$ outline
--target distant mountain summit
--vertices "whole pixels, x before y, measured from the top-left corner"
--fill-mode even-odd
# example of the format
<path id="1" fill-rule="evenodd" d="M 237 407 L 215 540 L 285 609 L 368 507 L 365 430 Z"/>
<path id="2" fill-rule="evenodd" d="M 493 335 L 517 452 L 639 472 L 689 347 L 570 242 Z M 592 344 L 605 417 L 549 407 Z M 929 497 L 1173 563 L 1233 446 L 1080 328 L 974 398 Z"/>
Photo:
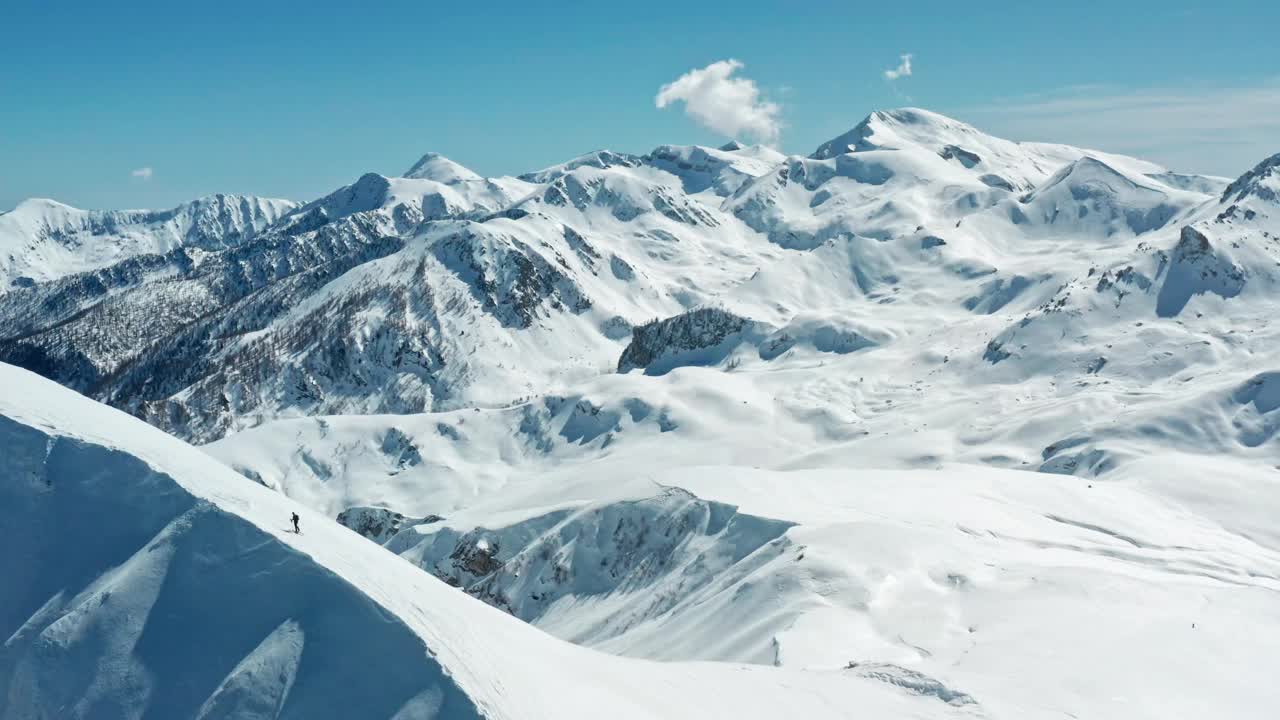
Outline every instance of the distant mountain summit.
<path id="1" fill-rule="evenodd" d="M 1222 202 L 1236 202 L 1252 197 L 1271 203 L 1280 203 L 1280 152 L 1263 161 L 1232 183 L 1223 191 Z"/>
<path id="2" fill-rule="evenodd" d="M 426 153 L 409 170 L 404 173 L 403 177 L 414 179 L 428 179 L 447 184 L 482 181 L 482 177 L 461 165 L 437 153 Z"/>
<path id="3" fill-rule="evenodd" d="M 244 196 L 217 194 L 198 199 L 168 210 L 84 211 L 52 200 L 34 199 L 25 201 L 12 211 L 0 215 L 0 289 L 16 280 L 24 284 L 54 279 L 68 274 L 102 268 L 135 255 L 161 253 L 183 246 L 208 250 L 225 249 L 250 239 L 298 206 L 291 201 Z"/>

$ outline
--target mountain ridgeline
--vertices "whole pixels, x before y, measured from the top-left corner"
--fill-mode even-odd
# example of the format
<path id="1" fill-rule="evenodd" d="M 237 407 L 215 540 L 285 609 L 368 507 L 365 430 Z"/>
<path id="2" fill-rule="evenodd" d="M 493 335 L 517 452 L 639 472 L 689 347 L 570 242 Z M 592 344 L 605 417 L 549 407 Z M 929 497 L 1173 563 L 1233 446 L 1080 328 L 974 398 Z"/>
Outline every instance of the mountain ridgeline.
<path id="1" fill-rule="evenodd" d="M 327 414 L 402 413 L 502 406 L 613 371 L 663 373 L 688 364 L 723 368 L 870 351 L 886 343 L 925 345 L 934 327 L 910 312 L 975 323 L 970 341 L 942 354 L 981 362 L 970 375 L 996 383 L 992 373 L 1059 375 L 1063 367 L 1029 366 L 1028 355 L 1052 351 L 1043 340 L 1023 342 L 1049 314 L 1071 310 L 1052 325 L 1089 326 L 1106 301 L 1149 321 L 1180 317 L 1193 297 L 1243 298 L 1274 283 L 1279 223 L 1273 157 L 1237 180 L 1179 174 L 1145 161 L 1065 146 L 1005 141 L 933 112 L 904 109 L 878 112 L 807 157 L 786 157 L 764 146 L 663 146 L 646 155 L 599 151 L 520 177 L 484 178 L 437 154 L 427 154 L 400 178 L 371 174 L 308 204 L 218 195 L 170 211 L 85 212 L 47 201 L 29 201 L 0 219 L 0 360 L 24 367 L 196 443 L 279 418 Z"/>
<path id="2" fill-rule="evenodd" d="M 517 176 L 486 178 L 432 153 L 395 178 L 371 173 L 308 203 L 219 195 L 163 211 L 82 211 L 48 200 L 30 200 L 0 217 L 0 575 L 0 718 L 611 718 L 622 720 L 733 718 L 1270 718 L 1280 701 L 1271 661 L 1280 642 L 1280 359 L 1280 154 L 1231 181 L 1074 146 L 1005 141 L 938 114 L 911 108 L 877 112 L 804 158 L 759 146 L 663 146 L 643 155 L 601 150 Z"/>

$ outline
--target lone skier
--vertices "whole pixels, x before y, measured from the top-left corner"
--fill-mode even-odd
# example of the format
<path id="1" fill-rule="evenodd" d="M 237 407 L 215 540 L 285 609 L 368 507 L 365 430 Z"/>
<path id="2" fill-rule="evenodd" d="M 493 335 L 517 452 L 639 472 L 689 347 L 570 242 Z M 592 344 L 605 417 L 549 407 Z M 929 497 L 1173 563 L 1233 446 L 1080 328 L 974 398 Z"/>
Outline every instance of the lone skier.
<path id="1" fill-rule="evenodd" d="M 292 515 L 292 522 L 295 534 L 300 534 L 300 530 L 299 525 L 300 518 L 295 511 Z"/>

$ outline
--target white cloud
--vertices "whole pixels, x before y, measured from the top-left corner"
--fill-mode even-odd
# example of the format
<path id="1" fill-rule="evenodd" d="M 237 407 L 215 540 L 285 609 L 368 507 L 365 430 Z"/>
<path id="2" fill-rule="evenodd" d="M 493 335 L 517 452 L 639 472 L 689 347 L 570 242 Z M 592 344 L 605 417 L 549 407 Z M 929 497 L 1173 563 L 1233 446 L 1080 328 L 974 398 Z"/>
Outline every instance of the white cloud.
<path id="1" fill-rule="evenodd" d="M 746 136 L 768 144 L 776 144 L 781 128 L 780 116 L 781 106 L 763 99 L 756 83 L 752 79 L 732 76 L 744 66 L 738 60 L 730 59 L 713 63 L 703 68 L 691 70 L 672 82 L 661 87 L 655 99 L 657 108 L 665 108 L 676 102 L 684 102 L 686 114 L 705 127 L 721 134 L 734 138 Z"/>
<path id="2" fill-rule="evenodd" d="M 143 168 L 136 169 L 131 172 L 131 176 L 137 178 L 147 181 L 151 179 L 153 175 L 153 169 L 150 167 L 141 167 Z"/>
<path id="3" fill-rule="evenodd" d="M 907 53 L 900 56 L 901 62 L 897 68 L 883 71 L 884 77 L 889 80 L 896 80 L 902 77 L 910 77 L 912 74 L 912 62 L 913 54 Z"/>
<path id="4" fill-rule="evenodd" d="M 1060 142 L 1142 157 L 1181 171 L 1209 173 L 1235 177 L 1280 149 L 1280 78 L 1250 86 L 1128 89 L 1103 86 L 1079 87 L 962 110 L 957 113 L 989 132 L 1014 139 Z"/>

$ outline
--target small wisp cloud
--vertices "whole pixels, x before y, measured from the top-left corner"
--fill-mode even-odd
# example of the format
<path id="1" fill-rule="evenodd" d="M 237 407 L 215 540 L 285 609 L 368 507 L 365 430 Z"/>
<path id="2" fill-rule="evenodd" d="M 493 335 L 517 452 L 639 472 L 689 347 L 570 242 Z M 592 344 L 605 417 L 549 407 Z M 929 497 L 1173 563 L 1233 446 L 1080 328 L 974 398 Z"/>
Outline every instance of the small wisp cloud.
<path id="1" fill-rule="evenodd" d="M 910 77 L 912 74 L 912 62 L 913 54 L 907 53 L 900 56 L 900 64 L 896 68 L 883 71 L 884 77 L 888 80 L 893 81 L 903 77 Z"/>
<path id="2" fill-rule="evenodd" d="M 130 175 L 135 178 L 138 178 L 144 181 L 149 181 L 153 175 L 153 169 L 150 167 L 144 167 L 133 170 Z"/>
<path id="3" fill-rule="evenodd" d="M 734 75 L 744 67 L 739 60 L 729 59 L 712 63 L 704 68 L 691 70 L 670 83 L 661 87 L 655 99 L 656 106 L 662 110 L 677 102 L 684 102 L 685 113 L 701 125 L 715 132 L 734 138 L 750 138 L 766 144 L 776 144 L 781 130 L 781 106 L 763 98 L 759 88 L 752 79 Z"/>

